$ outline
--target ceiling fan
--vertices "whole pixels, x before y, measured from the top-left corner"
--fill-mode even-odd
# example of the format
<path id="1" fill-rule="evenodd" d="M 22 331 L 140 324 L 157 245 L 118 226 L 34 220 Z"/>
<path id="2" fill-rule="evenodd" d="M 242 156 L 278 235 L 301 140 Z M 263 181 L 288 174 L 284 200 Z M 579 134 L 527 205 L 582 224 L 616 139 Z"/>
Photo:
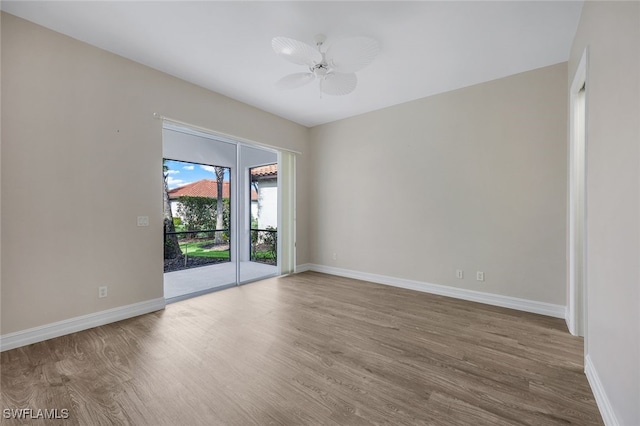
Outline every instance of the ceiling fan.
<path id="1" fill-rule="evenodd" d="M 276 87 L 280 89 L 294 89 L 310 83 L 318 79 L 321 92 L 330 95 L 346 95 L 353 92 L 357 84 L 357 77 L 355 73 L 370 64 L 379 52 L 379 43 L 374 39 L 362 36 L 343 39 L 331 44 L 327 49 L 323 51 L 323 46 L 327 36 L 319 33 L 315 38 L 316 48 L 306 43 L 286 37 L 276 37 L 272 39 L 272 46 L 276 54 L 295 64 L 307 66 L 308 71 L 288 75 L 276 82 Z"/>

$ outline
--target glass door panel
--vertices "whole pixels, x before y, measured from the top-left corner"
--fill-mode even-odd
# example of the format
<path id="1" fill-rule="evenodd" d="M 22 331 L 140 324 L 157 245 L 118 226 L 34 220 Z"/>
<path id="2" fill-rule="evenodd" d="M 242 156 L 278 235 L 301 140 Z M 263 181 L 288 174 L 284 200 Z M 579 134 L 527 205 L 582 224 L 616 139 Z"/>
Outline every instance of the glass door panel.
<path id="1" fill-rule="evenodd" d="M 234 174 L 236 163 L 236 146 L 189 133 L 165 129 L 163 134 L 164 220 L 164 295 L 168 302 L 180 300 L 238 284 L 236 259 L 234 206 L 236 187 Z"/>
<path id="2" fill-rule="evenodd" d="M 278 173 L 277 154 L 271 151 L 247 146 L 240 146 L 240 168 L 242 177 L 239 181 L 241 208 L 239 205 L 239 225 L 241 238 L 238 242 L 239 254 L 239 277 L 241 283 L 250 282 L 279 274 L 278 264 Z"/>

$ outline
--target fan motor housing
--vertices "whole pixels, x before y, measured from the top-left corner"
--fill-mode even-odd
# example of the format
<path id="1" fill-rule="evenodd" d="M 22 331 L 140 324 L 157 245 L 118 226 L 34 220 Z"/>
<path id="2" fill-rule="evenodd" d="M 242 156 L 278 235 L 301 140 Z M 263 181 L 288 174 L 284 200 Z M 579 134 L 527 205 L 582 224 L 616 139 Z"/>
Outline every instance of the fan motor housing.
<path id="1" fill-rule="evenodd" d="M 326 75 L 329 71 L 327 64 L 323 63 L 319 63 L 321 64 L 317 64 L 312 68 L 309 70 L 312 72 L 318 77 L 321 77 Z"/>

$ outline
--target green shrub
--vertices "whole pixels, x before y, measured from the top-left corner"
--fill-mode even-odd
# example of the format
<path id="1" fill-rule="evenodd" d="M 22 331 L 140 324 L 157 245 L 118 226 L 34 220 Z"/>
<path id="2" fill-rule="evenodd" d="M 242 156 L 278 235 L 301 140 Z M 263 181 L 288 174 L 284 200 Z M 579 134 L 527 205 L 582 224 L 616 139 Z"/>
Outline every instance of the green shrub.
<path id="1" fill-rule="evenodd" d="M 206 197 L 183 196 L 178 198 L 179 203 L 177 212 L 180 217 L 174 218 L 174 224 L 176 224 L 176 219 L 180 220 L 180 224 L 187 230 L 192 231 L 210 229 L 216 229 L 217 207 L 217 199 Z M 229 229 L 230 225 L 230 199 L 223 199 L 223 220 L 222 229 Z"/>
<path id="2" fill-rule="evenodd" d="M 215 229 L 215 208 L 216 200 L 208 197 L 182 196 L 178 198 L 179 204 L 178 209 L 178 213 L 182 220 L 187 230 L 191 231 L 194 230 Z"/>

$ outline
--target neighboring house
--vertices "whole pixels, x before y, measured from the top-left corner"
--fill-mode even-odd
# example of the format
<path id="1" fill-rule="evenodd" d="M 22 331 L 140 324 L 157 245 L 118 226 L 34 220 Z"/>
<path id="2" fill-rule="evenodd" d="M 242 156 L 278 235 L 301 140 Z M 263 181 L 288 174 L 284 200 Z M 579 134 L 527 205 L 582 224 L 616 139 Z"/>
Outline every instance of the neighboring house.
<path id="1" fill-rule="evenodd" d="M 277 222 L 278 189 L 277 179 L 278 175 L 277 164 L 273 164 L 250 169 L 251 181 L 253 186 L 252 193 L 257 188 L 257 192 L 258 196 L 255 202 L 252 195 L 251 209 L 252 215 L 258 222 L 258 229 L 266 229 L 269 227 L 277 228 L 278 220 Z"/>
<path id="2" fill-rule="evenodd" d="M 168 193 L 173 217 L 179 217 L 178 210 L 180 203 L 179 198 L 183 196 L 200 197 L 205 197 L 215 199 L 218 197 L 217 181 L 209 179 L 204 179 L 191 183 L 169 190 Z M 230 181 L 223 181 L 222 196 L 224 200 L 230 198 Z M 251 194 L 252 205 L 258 202 L 258 193 L 252 189 Z"/>

